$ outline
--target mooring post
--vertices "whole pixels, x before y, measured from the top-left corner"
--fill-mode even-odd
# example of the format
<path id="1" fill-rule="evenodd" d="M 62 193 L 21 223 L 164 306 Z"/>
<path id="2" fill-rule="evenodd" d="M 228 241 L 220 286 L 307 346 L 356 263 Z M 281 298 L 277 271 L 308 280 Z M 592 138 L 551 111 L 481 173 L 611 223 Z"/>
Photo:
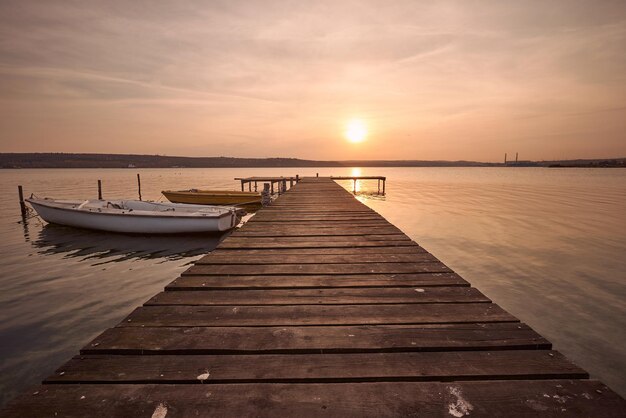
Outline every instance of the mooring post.
<path id="1" fill-rule="evenodd" d="M 142 201 L 141 186 L 140 174 L 138 173 L 137 173 L 138 191 L 139 200 Z"/>
<path id="2" fill-rule="evenodd" d="M 271 203 L 270 184 L 268 183 L 264 183 L 264 187 L 262 192 L 262 196 L 261 203 L 262 201 L 262 206 L 266 206 L 270 204 Z"/>
<path id="3" fill-rule="evenodd" d="M 102 200 L 102 187 L 101 180 L 99 180 L 97 181 L 98 185 L 98 200 Z"/>
<path id="4" fill-rule="evenodd" d="M 26 217 L 27 215 L 27 208 L 24 201 L 23 192 L 23 187 L 20 185 L 18 185 L 18 190 L 19 200 L 22 217 Z"/>

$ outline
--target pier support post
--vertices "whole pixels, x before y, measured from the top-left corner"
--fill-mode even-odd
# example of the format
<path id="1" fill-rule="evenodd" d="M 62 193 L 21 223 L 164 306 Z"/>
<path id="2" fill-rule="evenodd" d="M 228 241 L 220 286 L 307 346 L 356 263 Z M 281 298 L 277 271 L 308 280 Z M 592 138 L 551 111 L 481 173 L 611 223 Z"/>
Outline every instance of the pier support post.
<path id="1" fill-rule="evenodd" d="M 271 203 L 270 184 L 268 183 L 264 183 L 264 187 L 262 192 L 262 196 L 261 203 L 262 201 L 262 206 L 266 206 L 270 204 Z"/>
<path id="2" fill-rule="evenodd" d="M 257 192 L 257 181 L 255 181 L 254 184 L 254 191 Z"/>
<path id="3" fill-rule="evenodd" d="M 378 179 L 378 192 L 376 193 L 380 194 L 380 185 L 381 181 L 382 180 Z"/>
<path id="4" fill-rule="evenodd" d="M 248 191 L 251 192 L 252 183 L 250 182 L 248 182 Z"/>
<path id="5" fill-rule="evenodd" d="M 241 180 L 241 190 L 243 193 L 244 189 L 244 180 Z"/>
<path id="6" fill-rule="evenodd" d="M 296 183 L 298 183 L 300 179 L 299 176 L 299 174 L 296 174 Z"/>
<path id="7" fill-rule="evenodd" d="M 381 182 L 383 182 L 383 186 L 382 193 L 383 197 L 385 194 L 385 190 L 386 178 Z"/>
<path id="8" fill-rule="evenodd" d="M 102 200 L 102 184 L 101 180 L 99 180 L 97 181 L 98 185 L 98 200 Z"/>
<path id="9" fill-rule="evenodd" d="M 27 208 L 24 201 L 23 193 L 23 189 L 21 185 L 18 185 L 18 191 L 21 214 L 24 219 L 27 215 Z"/>
<path id="10" fill-rule="evenodd" d="M 274 194 L 274 181 L 269 182 L 271 183 L 271 194 Z"/>
<path id="11" fill-rule="evenodd" d="M 139 200 L 142 201 L 141 186 L 140 174 L 138 172 L 137 174 L 138 192 Z"/>
<path id="12" fill-rule="evenodd" d="M 357 180 L 355 177 L 353 180 L 353 193 L 356 194 L 356 188 Z"/>

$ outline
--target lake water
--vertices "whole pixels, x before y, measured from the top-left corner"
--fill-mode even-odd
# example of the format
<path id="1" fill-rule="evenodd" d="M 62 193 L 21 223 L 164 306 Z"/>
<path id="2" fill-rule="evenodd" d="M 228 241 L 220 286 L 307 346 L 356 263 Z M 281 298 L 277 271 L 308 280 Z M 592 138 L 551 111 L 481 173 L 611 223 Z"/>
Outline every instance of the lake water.
<path id="1" fill-rule="evenodd" d="M 22 183 L 26 193 L 52 197 L 97 198 L 97 180 L 102 178 L 104 198 L 136 198 L 136 172 L 141 174 L 144 199 L 159 199 L 161 190 L 199 187 L 239 189 L 233 177 L 257 175 L 343 175 L 352 174 L 388 176 L 386 198 L 370 197 L 367 192 L 376 188 L 376 182 L 359 183 L 360 198 L 491 298 L 554 343 L 560 351 L 625 397 L 626 391 L 626 169 L 470 168 L 377 168 L 243 169 L 114 169 L 0 170 L 0 404 L 47 376 L 96 335 L 120 321 L 131 310 L 149 299 L 219 241 L 219 236 L 169 237 L 145 237 L 98 233 L 44 225 L 35 218 L 21 225 L 16 186 Z M 351 182 L 343 183 L 351 190 Z"/>

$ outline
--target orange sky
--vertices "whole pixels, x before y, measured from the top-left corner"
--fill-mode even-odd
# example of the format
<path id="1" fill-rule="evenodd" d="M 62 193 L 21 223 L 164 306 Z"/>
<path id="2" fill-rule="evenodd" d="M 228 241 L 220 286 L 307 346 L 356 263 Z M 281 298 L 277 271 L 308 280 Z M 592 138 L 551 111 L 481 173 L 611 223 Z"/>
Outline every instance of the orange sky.
<path id="1" fill-rule="evenodd" d="M 626 157 L 626 1 L 522 1 L 516 0 L 470 1 L 234 1 L 53 1 L 3 0 L 0 5 L 0 152 L 86 152 L 159 154 L 197 156 L 275 156 L 317 159 L 430 159 L 500 161 L 506 151 L 523 159 Z M 365 142 L 351 143 L 343 137 L 347 122 L 358 117 L 369 130 Z"/>

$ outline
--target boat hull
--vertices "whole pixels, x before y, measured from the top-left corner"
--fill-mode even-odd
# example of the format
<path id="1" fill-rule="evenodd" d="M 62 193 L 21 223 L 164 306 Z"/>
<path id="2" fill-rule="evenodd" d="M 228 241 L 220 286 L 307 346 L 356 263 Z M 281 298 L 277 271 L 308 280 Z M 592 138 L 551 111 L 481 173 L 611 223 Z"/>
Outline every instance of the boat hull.
<path id="1" fill-rule="evenodd" d="M 160 215 L 156 214 L 147 216 L 138 215 L 132 216 L 122 214 L 90 212 L 72 209 L 54 207 L 33 201 L 29 201 L 40 217 L 47 222 L 62 225 L 110 232 L 144 234 L 169 234 L 192 233 L 221 232 L 231 229 L 239 223 L 235 213 L 217 217 L 180 217 Z"/>
<path id="2" fill-rule="evenodd" d="M 241 207 L 248 209 L 261 207 L 261 194 L 253 192 L 215 191 L 205 191 L 199 190 L 197 191 L 162 191 L 162 193 L 170 202 L 177 203 L 191 204 L 210 205 L 224 205 Z"/>

